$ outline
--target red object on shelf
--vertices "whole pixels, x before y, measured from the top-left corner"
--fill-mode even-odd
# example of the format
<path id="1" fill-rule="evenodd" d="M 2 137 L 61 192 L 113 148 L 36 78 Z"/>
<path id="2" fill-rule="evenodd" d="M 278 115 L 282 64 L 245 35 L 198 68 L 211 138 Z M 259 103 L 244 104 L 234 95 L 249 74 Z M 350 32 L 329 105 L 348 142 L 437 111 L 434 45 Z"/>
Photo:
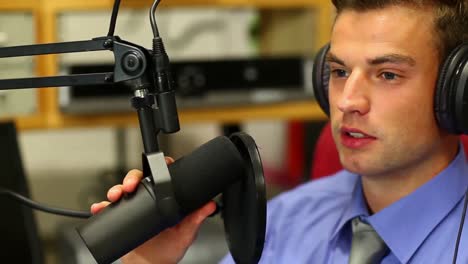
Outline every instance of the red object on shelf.
<path id="1" fill-rule="evenodd" d="M 312 159 L 311 179 L 315 179 L 329 175 L 333 174 L 338 171 L 342 169 L 335 143 L 332 136 L 331 127 L 330 123 L 327 123 L 323 128 L 319 137 L 317 140 L 315 148 Z"/>
<path id="2" fill-rule="evenodd" d="M 288 137 L 286 155 L 286 164 L 288 172 L 286 175 L 286 183 L 290 186 L 294 186 L 298 184 L 303 181 L 304 177 L 305 167 L 305 132 L 304 123 L 299 121 L 292 121 L 288 123 L 287 132 L 288 130 Z"/>

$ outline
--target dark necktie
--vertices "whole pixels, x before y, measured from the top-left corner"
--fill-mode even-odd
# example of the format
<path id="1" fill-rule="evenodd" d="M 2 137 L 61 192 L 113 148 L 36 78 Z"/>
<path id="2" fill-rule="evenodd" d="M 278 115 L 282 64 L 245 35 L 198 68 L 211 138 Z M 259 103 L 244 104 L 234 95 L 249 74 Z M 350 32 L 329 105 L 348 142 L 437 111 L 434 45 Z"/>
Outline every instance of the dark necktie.
<path id="1" fill-rule="evenodd" d="M 382 259 L 388 252 L 388 248 L 384 242 L 373 228 L 373 227 L 366 223 L 362 222 L 359 218 L 352 219 L 352 228 L 353 234 L 349 264 L 374 264 L 379 263 Z"/>

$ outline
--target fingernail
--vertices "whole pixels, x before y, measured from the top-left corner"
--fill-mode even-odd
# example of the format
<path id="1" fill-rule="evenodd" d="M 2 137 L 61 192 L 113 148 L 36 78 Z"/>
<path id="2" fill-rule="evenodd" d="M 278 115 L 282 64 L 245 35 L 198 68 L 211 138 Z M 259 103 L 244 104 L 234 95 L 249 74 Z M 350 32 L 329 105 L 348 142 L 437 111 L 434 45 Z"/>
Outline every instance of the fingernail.
<path id="1" fill-rule="evenodd" d="M 113 196 L 118 195 L 119 194 L 119 190 L 113 189 L 112 188 L 109 192 L 110 195 Z"/>
<path id="2" fill-rule="evenodd" d="M 123 184 L 125 185 L 129 184 L 133 184 L 135 180 L 132 178 L 125 178 Z"/>

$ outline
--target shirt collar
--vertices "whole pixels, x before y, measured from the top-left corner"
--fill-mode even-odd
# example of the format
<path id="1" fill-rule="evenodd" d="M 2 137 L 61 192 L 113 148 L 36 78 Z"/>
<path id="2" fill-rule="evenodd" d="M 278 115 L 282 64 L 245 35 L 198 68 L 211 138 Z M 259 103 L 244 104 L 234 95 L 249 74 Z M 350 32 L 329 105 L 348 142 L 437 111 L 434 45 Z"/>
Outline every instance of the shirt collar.
<path id="1" fill-rule="evenodd" d="M 468 167 L 462 145 L 458 154 L 448 167 L 431 180 L 420 187 L 412 193 L 387 207 L 370 217 L 363 194 L 360 177 L 356 177 L 356 182 L 349 205 L 345 210 L 332 236 L 332 240 L 339 233 L 350 220 L 358 216 L 369 222 L 385 242 L 395 256 L 403 263 L 407 263 L 419 247 L 431 232 L 447 215 L 458 203 L 463 197 L 467 189 L 468 183 Z M 411 234 L 412 239 L 403 239 Z"/>
<path id="2" fill-rule="evenodd" d="M 357 175 L 353 174 L 355 177 L 355 184 L 352 192 L 350 201 L 348 205 L 345 209 L 341 218 L 332 234 L 331 239 L 335 239 L 337 235 L 341 232 L 345 225 L 354 218 L 360 216 L 368 216 L 369 213 L 366 202 L 363 195 L 361 182 L 361 178 Z"/>

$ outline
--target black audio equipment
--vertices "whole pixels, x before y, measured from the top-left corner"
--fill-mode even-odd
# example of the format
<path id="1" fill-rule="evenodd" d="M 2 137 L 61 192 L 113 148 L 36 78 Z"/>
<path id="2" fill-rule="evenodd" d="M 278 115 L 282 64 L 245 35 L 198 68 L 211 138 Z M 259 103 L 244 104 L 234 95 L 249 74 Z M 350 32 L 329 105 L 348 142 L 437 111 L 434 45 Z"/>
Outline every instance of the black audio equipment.
<path id="1" fill-rule="evenodd" d="M 171 62 L 171 68 L 176 90 L 178 108 L 212 107 L 273 103 L 294 100 L 304 100 L 313 98 L 312 79 L 310 73 L 312 69 L 312 60 L 304 57 L 257 57 L 257 58 L 179 61 Z M 73 113 L 120 112 L 133 111 L 128 101 L 128 97 L 132 94 L 131 90 L 122 85 L 112 84 L 113 85 L 79 86 L 63 87 L 60 93 L 61 108 L 66 112 Z M 113 69 L 112 65 L 104 64 L 94 65 L 75 65 L 68 68 L 70 74 L 80 74 L 102 72 L 107 72 Z"/>

